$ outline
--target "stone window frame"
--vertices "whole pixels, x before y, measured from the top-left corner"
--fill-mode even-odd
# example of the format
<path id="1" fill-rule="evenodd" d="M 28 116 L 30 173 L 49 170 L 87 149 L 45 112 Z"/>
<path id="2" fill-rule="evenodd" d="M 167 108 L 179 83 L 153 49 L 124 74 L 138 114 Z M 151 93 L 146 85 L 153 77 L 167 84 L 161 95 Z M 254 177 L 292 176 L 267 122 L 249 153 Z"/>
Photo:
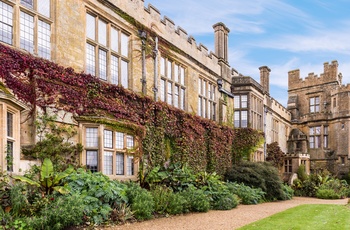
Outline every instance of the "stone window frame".
<path id="1" fill-rule="evenodd" d="M 17 105 L 16 102 L 4 95 L 0 93 L 0 119 L 4 121 L 2 126 L 3 132 L 0 133 L 0 167 L 10 172 L 19 172 L 20 166 L 20 156 L 21 158 L 20 151 L 21 153 L 20 138 L 21 134 L 20 129 L 20 116 L 21 110 L 25 107 L 21 107 L 24 105 Z M 9 124 L 10 120 L 8 120 L 8 114 L 11 114 L 12 120 L 11 124 Z M 9 145 L 10 145 L 12 151 L 10 152 L 8 151 Z M 10 99 L 12 102 L 6 100 Z M 13 130 L 11 132 L 9 128 Z"/>
<path id="2" fill-rule="evenodd" d="M 236 94 L 234 98 L 234 126 L 236 127 L 247 128 L 248 126 L 249 120 L 248 101 L 249 99 L 248 94 Z"/>
<path id="3" fill-rule="evenodd" d="M 286 159 L 284 162 L 284 169 L 285 173 L 290 173 L 294 172 L 291 170 L 293 169 L 292 164 L 292 159 Z"/>
<path id="4" fill-rule="evenodd" d="M 51 47 L 52 41 L 51 41 L 53 24 L 51 8 L 52 0 L 46 0 L 43 4 L 43 0 L 29 0 L 31 1 L 17 0 L 12 1 L 6 0 L 0 0 L 0 10 L 3 14 L 3 17 L 0 16 L 0 24 L 2 28 L 8 27 L 6 32 L 10 32 L 10 36 L 0 36 L 0 42 L 3 42 L 25 50 L 40 57 L 51 60 Z M 5 11 L 5 7 L 10 9 Z M 49 7 L 42 7 L 47 5 Z M 9 13 L 11 9 L 12 14 Z M 45 11 L 41 10 L 45 8 Z"/>
<path id="5" fill-rule="evenodd" d="M 312 149 L 317 149 L 321 148 L 321 130 L 322 126 L 320 124 L 319 126 L 315 126 L 309 127 L 309 148 Z"/>
<path id="6" fill-rule="evenodd" d="M 271 121 L 272 127 L 271 131 L 272 133 L 272 139 L 273 141 L 271 142 L 278 142 L 279 132 L 279 121 L 273 117 L 271 117 Z"/>
<path id="7" fill-rule="evenodd" d="M 120 132 L 106 125 L 98 124 L 85 123 L 81 124 L 82 136 L 82 142 L 84 149 L 82 156 L 82 164 L 87 166 L 92 172 L 100 172 L 114 179 L 123 179 L 121 180 L 129 179 L 133 180 L 137 179 L 138 167 L 138 159 L 135 155 L 138 151 L 138 145 L 137 147 L 136 137 L 125 132 Z M 95 153 L 94 166 L 96 168 L 91 168 L 88 164 L 88 160 L 87 153 Z M 88 135 L 87 131 L 91 129 L 95 130 L 95 134 L 91 136 Z M 94 143 L 93 145 L 89 145 L 88 138 L 91 137 L 95 139 L 89 143 Z M 123 164 L 122 169 L 118 168 L 118 162 Z M 120 142 L 120 137 L 120 133 L 122 136 L 122 142 Z M 111 132 L 111 136 L 106 134 Z"/>
<path id="8" fill-rule="evenodd" d="M 216 92 L 216 84 L 210 81 L 206 80 L 202 77 L 198 77 L 198 104 L 197 115 L 201 116 L 202 117 L 210 119 L 215 121 L 217 116 L 216 111 L 217 106 L 216 97 L 217 93 Z"/>
<path id="9" fill-rule="evenodd" d="M 329 149 L 329 126 L 323 126 L 323 147 L 327 149 L 328 147 Z"/>
<path id="10" fill-rule="evenodd" d="M 309 112 L 312 113 L 316 113 L 320 112 L 320 100 L 321 100 L 320 96 L 314 96 L 309 98 Z"/>
<path id="11" fill-rule="evenodd" d="M 130 88 L 130 82 L 129 78 L 131 57 L 130 47 L 131 33 L 99 14 L 87 8 L 85 15 L 86 17 L 86 46 L 85 69 L 87 73 L 97 77 L 101 80 L 117 85 L 121 85 L 125 88 Z M 104 32 L 105 36 L 102 35 Z"/>
<path id="12" fill-rule="evenodd" d="M 237 128 L 247 128 L 248 126 L 248 110 L 237 110 L 239 111 L 234 111 L 234 126 Z"/>
<path id="13" fill-rule="evenodd" d="M 13 172 L 13 168 L 14 150 L 14 145 L 16 141 L 14 134 L 15 130 L 14 131 L 15 126 L 14 121 L 15 116 L 16 116 L 14 112 L 10 110 L 7 110 L 6 115 L 6 134 L 7 138 L 6 145 L 6 152 L 5 150 L 6 155 L 6 159 L 7 171 L 9 172 Z"/>
<path id="14" fill-rule="evenodd" d="M 186 78 L 187 80 L 186 73 L 186 66 L 174 60 L 167 57 L 161 56 L 160 61 L 160 75 L 159 94 L 160 100 L 165 102 L 175 107 L 180 109 L 185 110 L 186 106 Z"/>

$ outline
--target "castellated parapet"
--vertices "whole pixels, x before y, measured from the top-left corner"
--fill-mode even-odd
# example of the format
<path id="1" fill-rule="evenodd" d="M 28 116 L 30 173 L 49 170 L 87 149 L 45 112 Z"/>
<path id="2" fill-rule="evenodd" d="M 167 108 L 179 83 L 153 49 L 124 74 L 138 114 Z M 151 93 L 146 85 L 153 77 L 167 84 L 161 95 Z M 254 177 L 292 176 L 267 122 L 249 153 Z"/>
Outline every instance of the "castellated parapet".
<path id="1" fill-rule="evenodd" d="M 191 36 L 189 36 L 185 30 L 180 27 L 176 27 L 174 22 L 169 18 L 164 16 L 162 20 L 160 11 L 157 8 L 150 4 L 146 7 L 144 5 L 144 0 L 110 0 L 110 2 L 125 12 L 126 12 L 136 20 L 152 30 L 160 37 L 174 45 L 182 50 L 190 56 L 191 56 L 199 62 L 206 66 L 214 72 L 220 76 L 220 67 L 218 64 L 218 57 L 212 52 L 208 52 L 208 49 L 204 45 L 200 44 L 197 45 L 195 39 Z"/>
<path id="2" fill-rule="evenodd" d="M 339 78 L 338 71 L 338 62 L 336 61 L 332 61 L 330 65 L 328 62 L 324 62 L 324 72 L 318 76 L 313 73 L 309 73 L 307 77 L 304 79 L 300 78 L 300 71 L 299 69 L 290 71 L 288 73 L 288 88 L 289 90 L 305 88 L 306 87 L 310 87 L 314 85 L 321 85 L 323 84 L 337 81 L 341 83 L 341 78 Z"/>

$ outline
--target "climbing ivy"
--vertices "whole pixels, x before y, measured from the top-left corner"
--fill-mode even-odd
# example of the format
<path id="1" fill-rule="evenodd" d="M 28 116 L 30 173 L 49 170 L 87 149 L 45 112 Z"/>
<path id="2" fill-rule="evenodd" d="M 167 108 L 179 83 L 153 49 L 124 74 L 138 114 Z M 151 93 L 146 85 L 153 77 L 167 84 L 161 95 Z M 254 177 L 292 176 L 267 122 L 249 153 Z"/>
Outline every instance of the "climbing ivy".
<path id="1" fill-rule="evenodd" d="M 196 171 L 205 170 L 211 172 L 215 171 L 222 174 L 238 159 L 249 152 L 254 150 L 261 142 L 262 134 L 250 129 L 239 129 L 235 130 L 227 126 L 222 126 L 212 121 L 190 114 L 161 102 L 155 102 L 150 98 L 128 90 L 122 87 L 104 82 L 89 74 L 77 73 L 71 68 L 65 68 L 47 60 L 30 55 L 0 44 L 0 78 L 4 79 L 4 84 L 18 99 L 27 104 L 33 114 L 40 107 L 44 112 L 49 108 L 70 112 L 77 118 L 88 119 L 92 122 L 102 123 L 118 130 L 126 129 L 128 133 L 132 133 L 137 136 L 141 147 L 140 151 L 143 155 L 140 163 L 146 163 L 151 167 L 164 164 L 170 161 L 174 163 L 186 163 Z"/>

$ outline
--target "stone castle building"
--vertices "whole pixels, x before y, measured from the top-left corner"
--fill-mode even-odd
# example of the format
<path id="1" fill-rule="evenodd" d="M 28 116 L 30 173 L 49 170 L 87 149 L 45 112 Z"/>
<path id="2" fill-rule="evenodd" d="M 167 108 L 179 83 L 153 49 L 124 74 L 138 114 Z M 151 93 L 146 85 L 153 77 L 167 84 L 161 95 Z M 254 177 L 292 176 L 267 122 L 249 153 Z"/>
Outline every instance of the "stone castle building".
<path id="1" fill-rule="evenodd" d="M 260 84 L 250 77 L 244 76 L 230 66 L 228 58 L 228 46 L 229 28 L 220 22 L 212 26 L 215 39 L 215 51 L 211 52 L 166 16 L 161 17 L 161 12 L 152 5 L 145 6 L 142 0 L 0 0 L 0 43 L 51 61 L 65 67 L 72 67 L 77 72 L 85 72 L 95 76 L 101 81 L 121 86 L 136 93 L 151 97 L 157 101 L 163 101 L 181 110 L 221 123 L 232 122 L 236 128 L 250 127 L 265 132 L 265 143 L 250 159 L 257 161 L 264 161 L 266 157 L 266 144 L 277 142 L 283 151 L 288 154 L 284 169 L 287 174 L 295 172 L 300 164 L 305 164 L 313 170 L 327 168 L 344 173 L 348 163 L 349 142 L 348 137 L 349 102 L 348 93 L 350 87 L 341 85 L 341 77 L 337 72 L 337 63 L 325 64 L 325 73 L 319 77 L 312 75 L 301 81 L 298 71 L 290 71 L 289 76 L 289 93 L 288 108 L 284 107 L 269 94 L 269 77 L 270 69 L 266 66 L 260 67 Z M 135 179 L 138 171 L 138 162 L 127 154 L 124 147 L 133 148 L 135 138 L 131 133 L 112 130 L 103 125 L 84 120 L 77 120 L 66 114 L 58 122 L 72 124 L 78 131 L 78 135 L 73 141 L 84 146 L 81 162 L 93 171 L 100 171 L 117 179 Z M 35 162 L 24 159 L 21 155 L 21 148 L 35 143 L 38 138 L 26 117 L 29 108 L 9 92 L 4 81 L 0 88 L 0 168 L 17 173 L 26 169 Z M 121 147 L 115 146 L 107 151 L 103 142 L 114 139 Z M 9 153 L 13 159 L 13 165 L 9 166 L 8 157 Z"/>
<path id="2" fill-rule="evenodd" d="M 291 114 L 291 124 L 293 129 L 289 136 L 288 143 L 288 154 L 310 155 L 310 168 L 312 172 L 317 172 L 325 170 L 330 171 L 339 176 L 343 176 L 348 173 L 349 167 L 349 120 L 350 116 L 349 97 L 349 85 L 342 85 L 342 75 L 338 71 L 338 61 L 333 61 L 324 63 L 324 72 L 318 76 L 311 72 L 305 79 L 301 79 L 299 70 L 293 70 L 288 73 L 288 110 Z"/>

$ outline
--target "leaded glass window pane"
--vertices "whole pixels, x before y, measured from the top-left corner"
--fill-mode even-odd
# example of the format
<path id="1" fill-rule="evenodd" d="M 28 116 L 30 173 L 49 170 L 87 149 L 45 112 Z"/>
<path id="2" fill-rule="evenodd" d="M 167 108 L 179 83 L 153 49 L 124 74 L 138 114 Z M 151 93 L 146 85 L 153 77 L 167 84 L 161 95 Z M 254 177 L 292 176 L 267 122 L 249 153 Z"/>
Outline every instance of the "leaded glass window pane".
<path id="1" fill-rule="evenodd" d="M 128 62 L 127 62 L 123 60 L 121 60 L 121 83 L 124 88 L 128 88 Z"/>
<path id="2" fill-rule="evenodd" d="M 4 42 L 8 44 L 12 44 L 13 28 L 13 7 L 7 4 L 0 1 L 0 41 Z"/>
<path id="3" fill-rule="evenodd" d="M 98 42 L 103 45 L 106 46 L 107 44 L 107 25 L 104 21 L 100 20 L 98 20 Z"/>
<path id="4" fill-rule="evenodd" d="M 121 54 L 126 57 L 128 56 L 128 49 L 129 51 L 128 44 L 129 36 L 123 33 L 121 33 Z"/>
<path id="5" fill-rule="evenodd" d="M 126 136 L 127 144 L 127 148 L 130 149 L 134 147 L 134 140 L 133 136 L 128 135 Z"/>
<path id="6" fill-rule="evenodd" d="M 86 163 L 87 169 L 88 169 L 92 172 L 97 172 L 98 170 L 98 151 L 94 150 L 87 150 L 86 153 Z"/>
<path id="7" fill-rule="evenodd" d="M 7 136 L 9 137 L 13 137 L 13 114 L 8 112 L 7 113 Z"/>
<path id="8" fill-rule="evenodd" d="M 103 173 L 107 175 L 112 175 L 113 173 L 113 153 L 108 151 L 105 151 L 104 154 L 104 164 Z"/>
<path id="9" fill-rule="evenodd" d="M 113 148 L 113 131 L 109 130 L 104 130 L 104 147 L 107 148 Z"/>
<path id="10" fill-rule="evenodd" d="M 43 58 L 50 59 L 51 55 L 51 40 L 50 42 L 51 34 L 51 25 L 41 20 L 39 20 L 38 23 L 38 55 Z"/>
<path id="11" fill-rule="evenodd" d="M 114 51 L 119 53 L 119 48 L 118 50 L 119 44 L 118 30 L 117 30 L 114 28 L 112 28 L 111 31 L 111 49 Z"/>
<path id="12" fill-rule="evenodd" d="M 32 53 L 34 52 L 34 17 L 28 14 L 21 11 L 20 14 L 20 47 Z"/>
<path id="13" fill-rule="evenodd" d="M 95 75 L 95 47 L 92 45 L 87 43 L 86 46 L 86 71 L 88 74 Z"/>
<path id="14" fill-rule="evenodd" d="M 87 14 L 86 17 L 86 36 L 91 39 L 94 40 L 95 40 L 96 26 L 95 17 L 89 14 Z"/>
<path id="15" fill-rule="evenodd" d="M 123 149 L 124 147 L 124 134 L 120 132 L 116 132 L 116 148 L 119 149 Z"/>
<path id="16" fill-rule="evenodd" d="M 50 17 L 50 0 L 38 0 L 37 3 L 38 12 L 43 15 L 47 17 Z"/>
<path id="17" fill-rule="evenodd" d="M 105 80 L 107 80 L 107 52 L 103 50 L 99 49 L 99 75 L 100 79 Z"/>
<path id="18" fill-rule="evenodd" d="M 98 128 L 86 128 L 86 147 L 98 147 Z"/>
<path id="19" fill-rule="evenodd" d="M 118 60 L 119 62 L 118 57 L 117 57 L 113 55 L 111 57 L 111 83 L 117 85 L 118 85 L 119 81 L 118 76 L 119 78 Z"/>
<path id="20" fill-rule="evenodd" d="M 116 174 L 119 175 L 124 175 L 124 154 L 122 153 L 117 153 L 116 156 Z"/>
<path id="21" fill-rule="evenodd" d="M 134 175 L 134 160 L 132 156 L 127 156 L 127 175 L 129 176 Z"/>

